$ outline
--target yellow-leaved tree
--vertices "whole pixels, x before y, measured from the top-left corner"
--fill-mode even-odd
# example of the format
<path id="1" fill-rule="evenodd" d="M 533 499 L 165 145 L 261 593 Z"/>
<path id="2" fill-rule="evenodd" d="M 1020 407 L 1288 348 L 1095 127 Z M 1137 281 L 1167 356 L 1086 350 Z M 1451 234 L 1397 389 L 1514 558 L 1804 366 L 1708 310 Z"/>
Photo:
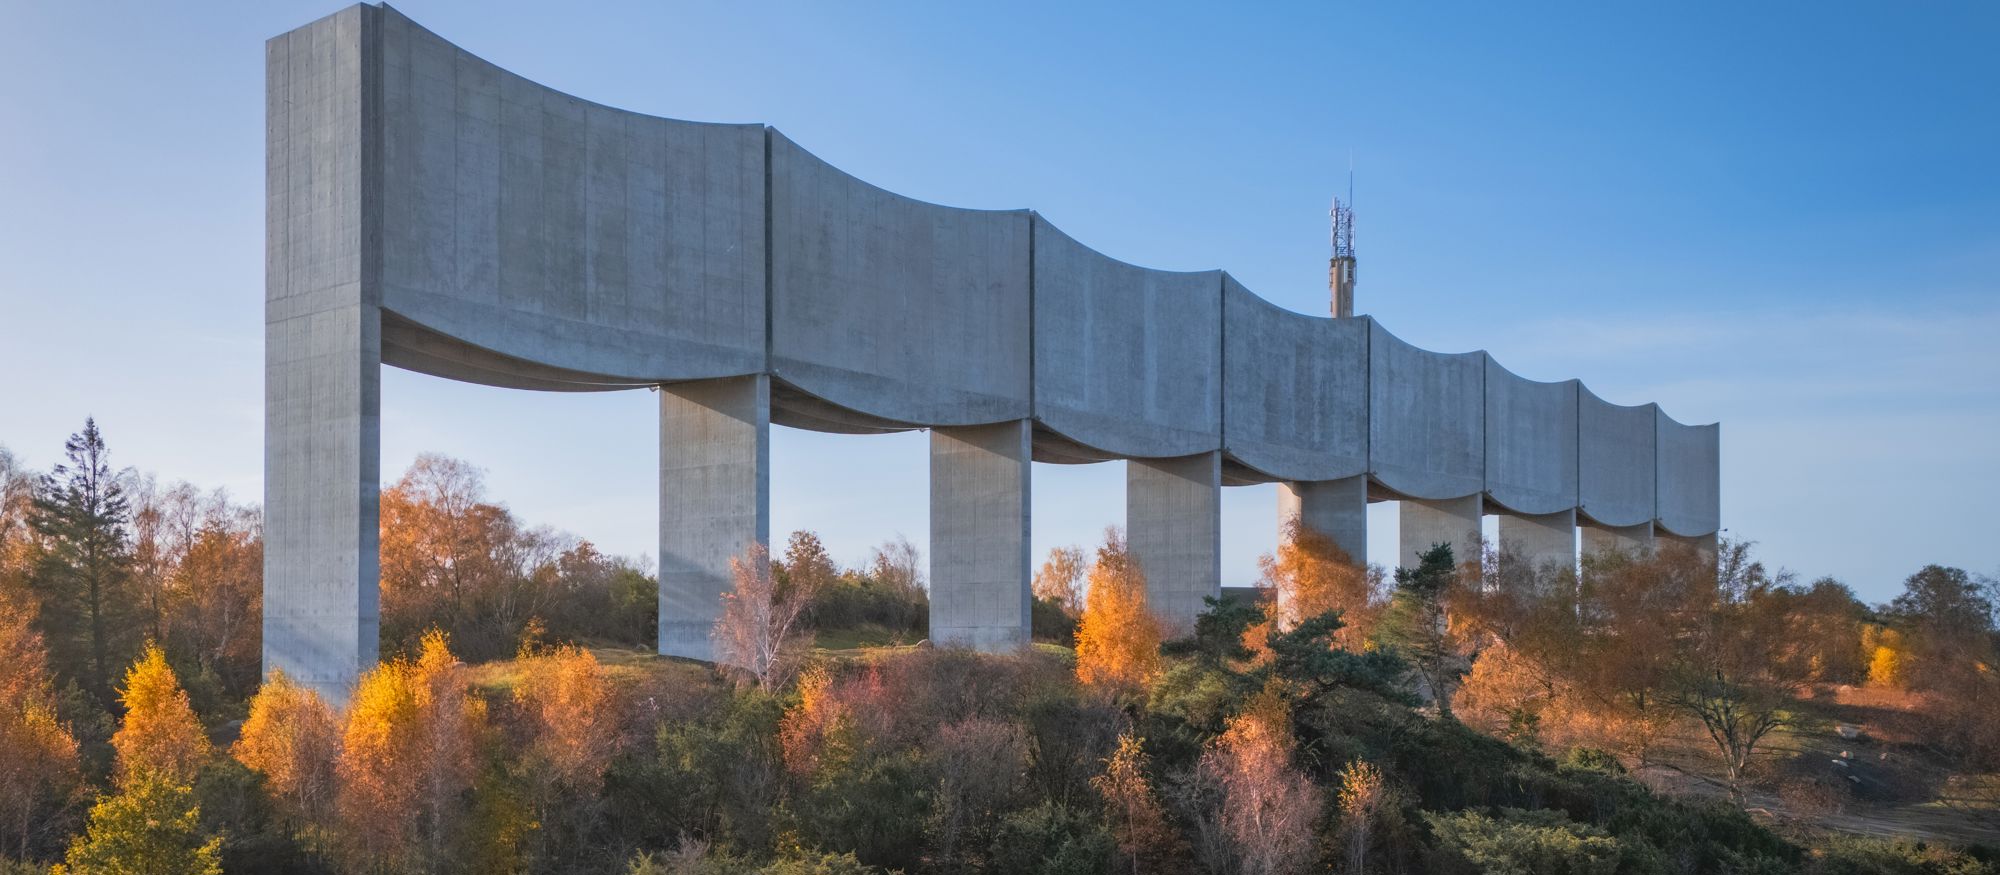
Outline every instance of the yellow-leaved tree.
<path id="1" fill-rule="evenodd" d="M 1114 528 L 1106 530 L 1106 538 L 1088 575 L 1088 589 L 1076 634 L 1077 678 L 1087 686 L 1141 686 L 1161 671 L 1160 645 L 1164 634 L 1160 623 L 1147 606 L 1145 577 L 1136 560 L 1130 556 L 1121 534 Z"/>
<path id="2" fill-rule="evenodd" d="M 245 766 L 263 775 L 273 796 L 294 816 L 317 823 L 329 813 L 334 791 L 334 767 L 340 750 L 341 728 L 332 708 L 311 689 L 295 683 L 281 671 L 275 671 L 250 702 L 249 713 L 231 753 Z"/>
<path id="3" fill-rule="evenodd" d="M 462 799 L 476 778 L 478 739 L 485 729 L 485 703 L 469 693 L 463 666 L 451 653 L 445 635 L 434 629 L 424 634 L 417 661 L 400 658 L 379 665 L 360 678 L 351 701 L 336 767 L 339 784 L 336 795 L 337 814 L 346 849 L 365 867 L 436 869 L 443 860 L 450 839 L 463 820 Z"/>
<path id="4" fill-rule="evenodd" d="M 190 785 L 213 754 L 211 743 L 192 709 L 188 698 L 159 645 L 149 643 L 140 659 L 127 672 L 120 695 L 126 711 L 122 725 L 110 740 L 116 752 L 116 774 L 122 786 L 141 772 L 156 772 L 174 783 Z"/>
<path id="5" fill-rule="evenodd" d="M 63 818 L 58 815 L 82 792 L 78 743 L 57 718 L 54 693 L 41 636 L 31 628 L 28 612 L 0 602 L 0 836 L 6 840 L 1 845 L 18 858 L 26 858 L 38 840 L 60 834 Z"/>
<path id="6" fill-rule="evenodd" d="M 1344 626 L 1336 634 L 1336 641 L 1357 652 L 1372 630 L 1381 608 L 1367 570 L 1358 564 L 1331 537 L 1293 517 L 1285 520 L 1277 552 L 1260 557 L 1263 584 L 1275 590 L 1276 621 L 1281 629 L 1288 629 L 1302 620 L 1334 610 L 1340 611 Z"/>

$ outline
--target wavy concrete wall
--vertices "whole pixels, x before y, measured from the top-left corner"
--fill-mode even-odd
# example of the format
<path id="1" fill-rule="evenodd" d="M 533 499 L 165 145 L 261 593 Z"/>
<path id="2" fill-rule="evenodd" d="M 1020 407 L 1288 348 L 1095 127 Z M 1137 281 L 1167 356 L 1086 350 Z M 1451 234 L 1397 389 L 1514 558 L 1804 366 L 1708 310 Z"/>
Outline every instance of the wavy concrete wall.
<path id="1" fill-rule="evenodd" d="M 1169 272 L 1134 266 L 1091 250 L 1038 216 L 1034 218 L 1033 276 L 1035 418 L 1047 429 L 1109 457 L 1172 457 L 1221 448 L 1223 380 L 1223 287 L 1221 271 Z"/>
<path id="2" fill-rule="evenodd" d="M 952 566 L 999 615 L 1018 615 L 1019 518 L 991 538 L 992 507 L 1026 514 L 1028 461 L 1133 460 L 1134 520 L 1162 517 L 1133 542 L 1168 557 L 1191 599 L 1213 583 L 1220 484 L 1284 481 L 1300 513 L 1321 521 L 1359 517 L 1358 496 L 1412 498 L 1458 527 L 1487 504 L 1518 517 L 1581 513 L 1587 522 L 1699 538 L 1718 531 L 1718 427 L 1680 425 L 1653 406 L 1612 406 L 1573 381 L 1541 384 L 1512 374 L 1482 352 L 1440 354 L 1405 343 L 1370 318 L 1318 319 L 1272 306 L 1220 271 L 1166 272 L 1127 264 L 1090 249 L 1035 213 L 942 207 L 883 190 L 840 171 L 768 126 L 683 122 L 612 109 L 548 89 L 466 53 L 387 7 L 357 6 L 268 42 L 267 647 L 273 666 L 316 666 L 337 680 L 367 660 L 373 636 L 380 363 L 491 385 L 567 392 L 664 385 L 663 430 L 682 448 L 662 455 L 662 500 L 693 502 L 685 546 L 663 531 L 663 569 L 696 602 L 721 583 L 714 545 L 738 546 L 767 528 L 766 505 L 735 493 L 765 494 L 769 424 L 857 433 L 934 427 L 933 458 L 958 485 L 943 491 L 944 518 L 971 520 Z M 973 623 L 964 635 L 1021 633 Z"/>
<path id="3" fill-rule="evenodd" d="M 1515 375 L 1489 356 L 1484 356 L 1485 491 L 1494 504 L 1518 514 L 1549 514 L 1575 508 L 1578 503 L 1578 381 L 1538 382 Z"/>
<path id="4" fill-rule="evenodd" d="M 661 119 L 597 105 L 541 86 L 467 53 L 384 6 L 379 9 L 379 248 L 383 362 L 457 379 L 537 389 L 604 389 L 760 373 L 772 376 L 773 421 L 835 432 L 1034 421 L 1038 459 L 1173 458 L 1221 449 L 1234 481 L 1324 481 L 1367 473 L 1387 494 L 1434 501 L 1481 494 L 1508 511 L 1537 515 L 1575 508 L 1597 524 L 1625 526 L 1654 520 L 1671 533 L 1698 536 L 1717 530 L 1717 427 L 1679 425 L 1652 406 L 1612 406 L 1573 381 L 1541 383 L 1516 376 L 1483 353 L 1435 353 L 1404 342 L 1368 317 L 1335 321 L 1274 307 L 1220 271 L 1166 272 L 1128 264 L 1092 250 L 1033 212 L 958 209 L 907 198 L 846 175 L 771 128 Z"/>
<path id="5" fill-rule="evenodd" d="M 601 106 L 545 88 L 468 54 L 386 7 L 380 21 L 380 276 L 382 307 L 445 338 L 538 365 L 569 371 L 580 386 L 744 375 L 765 371 L 765 127 L 697 123 L 651 117 Z M 438 372 L 437 357 L 385 339 L 385 361 Z M 508 383 L 508 373 L 487 366 L 485 382 Z"/>
<path id="6" fill-rule="evenodd" d="M 1231 459 L 1271 479 L 1289 481 L 1325 481 L 1360 475 L 1368 471 L 1369 336 L 1374 320 L 1313 317 L 1289 311 L 1265 301 L 1225 274 L 1224 281 L 1225 388 L 1224 447 Z"/>

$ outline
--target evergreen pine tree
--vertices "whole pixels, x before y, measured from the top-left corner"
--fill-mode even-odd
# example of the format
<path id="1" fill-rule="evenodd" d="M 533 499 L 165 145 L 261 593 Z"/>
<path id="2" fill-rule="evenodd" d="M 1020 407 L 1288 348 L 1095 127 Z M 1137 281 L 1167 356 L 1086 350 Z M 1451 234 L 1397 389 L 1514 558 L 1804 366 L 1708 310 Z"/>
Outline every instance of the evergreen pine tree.
<path id="1" fill-rule="evenodd" d="M 87 420 L 83 431 L 70 437 L 65 446 L 66 463 L 57 465 L 39 481 L 29 521 L 46 544 L 32 576 L 42 604 L 41 626 L 58 672 L 79 679 L 105 708 L 115 701 L 111 683 L 112 666 L 122 664 L 136 648 L 135 630 L 130 621 L 131 607 L 138 602 L 131 592 L 131 561 L 127 531 L 129 505 L 108 464 L 108 451 L 93 418 Z"/>
<path id="2" fill-rule="evenodd" d="M 1379 640 L 1392 647 L 1414 667 L 1437 706 L 1440 717 L 1454 720 L 1450 704 L 1452 687 L 1463 673 L 1457 654 L 1452 650 L 1445 614 L 1445 598 L 1453 583 L 1457 572 L 1451 544 L 1441 543 L 1419 554 L 1417 568 L 1398 568 L 1395 573 L 1395 589 L 1379 629 Z"/>

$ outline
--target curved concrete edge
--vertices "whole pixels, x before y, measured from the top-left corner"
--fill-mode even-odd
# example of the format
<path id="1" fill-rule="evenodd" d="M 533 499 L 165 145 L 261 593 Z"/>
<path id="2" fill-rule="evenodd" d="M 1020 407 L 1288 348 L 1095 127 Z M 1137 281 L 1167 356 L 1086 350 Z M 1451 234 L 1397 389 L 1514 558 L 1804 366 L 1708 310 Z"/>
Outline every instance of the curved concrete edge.
<path id="1" fill-rule="evenodd" d="M 652 117 L 591 103 L 516 76 L 453 45 L 389 7 L 380 8 L 380 141 L 379 145 L 380 283 L 383 305 L 445 334 L 516 359 L 568 370 L 656 380 L 696 379 L 763 370 L 765 345 L 764 126 L 710 124 Z"/>
<path id="2" fill-rule="evenodd" d="M 1385 487 L 1409 498 L 1442 500 L 1484 493 L 1484 383 L 1486 354 L 1482 351 L 1452 354 L 1432 352 L 1402 341 L 1370 318 L 1369 413 L 1370 473 Z"/>
<path id="3" fill-rule="evenodd" d="M 651 386 L 657 381 L 635 381 L 604 375 L 575 372 L 527 362 L 470 344 L 384 309 L 379 311 L 383 364 L 446 379 L 511 389 L 569 392 L 613 391 Z"/>
<path id="4" fill-rule="evenodd" d="M 881 418 L 940 426 L 976 425 L 1030 417 L 1030 216 L 1026 211 L 980 211 L 937 206 L 879 189 L 836 169 L 773 130 L 769 133 L 771 269 L 771 366 L 773 374 L 835 405 Z"/>
<path id="5" fill-rule="evenodd" d="M 1657 513 L 1656 485 L 1658 480 L 1656 443 L 1658 407 L 1652 403 L 1627 407 L 1607 402 L 1584 386 L 1579 386 L 1579 510 L 1593 522 L 1610 527 L 1629 527 L 1652 523 Z"/>
<path id="6" fill-rule="evenodd" d="M 1368 386 L 1370 318 L 1336 319 L 1298 314 L 1263 300 L 1225 272 L 1223 279 L 1224 450 L 1230 458 L 1275 480 L 1311 481 L 1336 480 L 1368 471 Z"/>
<path id="7" fill-rule="evenodd" d="M 1656 408 L 1658 467 L 1657 495 L 1658 499 L 1657 528 L 1667 534 L 1688 538 L 1705 537 L 1716 533 L 1720 530 L 1719 461 L 1719 424 L 1683 425 Z"/>
<path id="8" fill-rule="evenodd" d="M 1045 426 L 1077 442 L 1122 456 L 1175 457 L 1215 450 L 1221 446 L 1223 377 L 1223 312 L 1221 271 L 1175 272 L 1148 269 L 1117 260 L 1084 246 L 1039 215 L 1033 217 L 1034 417 Z"/>
<path id="9" fill-rule="evenodd" d="M 1493 503 L 1516 514 L 1547 515 L 1575 508 L 1578 503 L 1578 381 L 1540 382 L 1518 376 L 1485 354 L 1484 471 L 1487 495 Z"/>

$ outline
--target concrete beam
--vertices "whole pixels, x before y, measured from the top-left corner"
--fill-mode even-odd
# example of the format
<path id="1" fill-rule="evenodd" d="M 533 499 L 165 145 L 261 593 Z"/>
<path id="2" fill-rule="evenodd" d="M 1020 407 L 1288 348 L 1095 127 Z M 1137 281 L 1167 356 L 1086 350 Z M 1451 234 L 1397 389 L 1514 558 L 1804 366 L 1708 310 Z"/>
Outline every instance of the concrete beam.
<path id="1" fill-rule="evenodd" d="M 1278 515 L 1281 528 L 1290 520 L 1297 519 L 1310 528 L 1332 538 L 1354 563 L 1365 567 L 1367 562 L 1367 478 L 1363 475 L 1336 480 L 1280 483 L 1278 494 Z"/>
<path id="2" fill-rule="evenodd" d="M 931 430 L 931 569 L 930 636 L 937 644 L 966 646 L 985 651 L 1005 651 L 1025 646 L 1030 639 L 1031 594 L 1030 559 L 1032 423 L 1026 419 L 992 425 L 939 428 Z"/>
<path id="3" fill-rule="evenodd" d="M 1455 564 L 1462 565 L 1469 561 L 1478 562 L 1481 555 L 1481 524 L 1483 512 L 1483 496 L 1473 495 L 1462 498 L 1437 500 L 1405 499 L 1400 502 L 1400 539 L 1399 561 L 1402 567 L 1416 568 L 1420 554 L 1438 543 L 1450 543 L 1453 547 Z"/>
<path id="4" fill-rule="evenodd" d="M 1581 543 L 1583 555 L 1587 555 L 1618 551 L 1630 553 L 1650 553 L 1654 548 L 1654 528 L 1651 521 L 1632 526 L 1603 526 L 1592 523 L 1582 527 Z"/>
<path id="5" fill-rule="evenodd" d="M 1575 571 L 1577 560 L 1576 518 L 1574 510 L 1565 510 L 1556 513 L 1536 515 L 1504 513 L 1498 516 L 1498 538 L 1501 551 L 1517 557 L 1536 570 L 1554 566 Z"/>
<path id="6" fill-rule="evenodd" d="M 770 385 L 768 376 L 756 375 L 667 385 L 660 388 L 660 496 L 659 653 L 711 661 L 714 657 L 710 634 L 721 612 L 721 596 L 732 587 L 730 560 L 742 556 L 752 543 L 769 544 Z"/>
<path id="7" fill-rule="evenodd" d="M 1176 458 L 1127 460 L 1127 546 L 1146 577 L 1149 606 L 1172 635 L 1186 634 L 1205 607 L 1203 598 L 1220 595 L 1220 452 L 1211 452 Z"/>

